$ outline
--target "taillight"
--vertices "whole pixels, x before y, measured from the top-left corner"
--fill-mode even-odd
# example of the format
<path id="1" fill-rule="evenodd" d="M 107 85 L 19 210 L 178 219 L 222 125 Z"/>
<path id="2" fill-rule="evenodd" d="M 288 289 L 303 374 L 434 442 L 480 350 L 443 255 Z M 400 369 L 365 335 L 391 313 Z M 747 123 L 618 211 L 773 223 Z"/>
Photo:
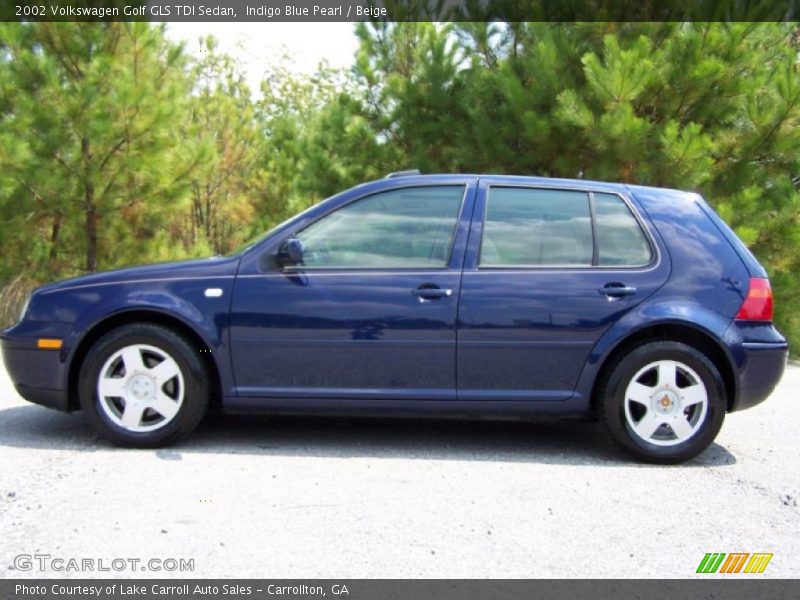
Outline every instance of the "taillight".
<path id="1" fill-rule="evenodd" d="M 750 280 L 748 293 L 734 319 L 740 320 L 761 321 L 771 321 L 773 316 L 773 298 L 769 280 L 765 278 L 760 278 L 752 277 Z"/>

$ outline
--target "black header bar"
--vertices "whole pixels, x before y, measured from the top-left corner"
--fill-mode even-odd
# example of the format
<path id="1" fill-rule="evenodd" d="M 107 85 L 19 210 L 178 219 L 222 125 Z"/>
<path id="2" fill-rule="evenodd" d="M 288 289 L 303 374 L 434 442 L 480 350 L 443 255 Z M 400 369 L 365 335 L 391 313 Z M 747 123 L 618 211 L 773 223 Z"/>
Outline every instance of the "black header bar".
<path id="1" fill-rule="evenodd" d="M 658 22 L 708 21 L 768 22 L 793 21 L 800 19 L 800 0 L 182 0 L 5 0 L 0 8 L 0 21 L 142 21 L 165 22 L 293 22 L 422 21 L 450 21 L 627 22 L 653 21 Z"/>

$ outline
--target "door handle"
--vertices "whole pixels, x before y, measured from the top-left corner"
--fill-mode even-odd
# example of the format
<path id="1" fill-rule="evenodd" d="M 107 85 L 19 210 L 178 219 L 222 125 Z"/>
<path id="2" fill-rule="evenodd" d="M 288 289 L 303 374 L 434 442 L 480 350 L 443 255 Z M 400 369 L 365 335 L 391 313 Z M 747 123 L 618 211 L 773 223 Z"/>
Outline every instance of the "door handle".
<path id="1" fill-rule="evenodd" d="M 633 295 L 637 292 L 636 287 L 632 286 L 627 286 L 624 284 L 615 282 L 611 282 L 598 289 L 598 293 L 606 296 L 610 299 Z"/>
<path id="2" fill-rule="evenodd" d="M 444 297 L 449 297 L 453 295 L 453 290 L 448 288 L 430 287 L 422 286 L 413 290 L 412 289 L 412 294 L 420 299 L 420 301 L 431 300 L 435 300 Z"/>

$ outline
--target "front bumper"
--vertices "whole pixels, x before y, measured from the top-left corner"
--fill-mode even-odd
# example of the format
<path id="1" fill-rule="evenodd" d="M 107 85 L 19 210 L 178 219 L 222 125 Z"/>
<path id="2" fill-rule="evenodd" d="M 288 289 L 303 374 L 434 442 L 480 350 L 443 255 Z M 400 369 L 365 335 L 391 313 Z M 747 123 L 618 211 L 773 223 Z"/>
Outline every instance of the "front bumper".
<path id="1" fill-rule="evenodd" d="M 67 381 L 67 349 L 55 350 L 37 349 L 36 344 L 37 337 L 65 339 L 72 327 L 62 323 L 37 323 L 36 332 L 32 332 L 29 324 L 15 326 L 0 333 L 0 342 L 4 364 L 9 376 L 17 391 L 25 400 L 48 407 L 64 411 L 69 410 Z"/>

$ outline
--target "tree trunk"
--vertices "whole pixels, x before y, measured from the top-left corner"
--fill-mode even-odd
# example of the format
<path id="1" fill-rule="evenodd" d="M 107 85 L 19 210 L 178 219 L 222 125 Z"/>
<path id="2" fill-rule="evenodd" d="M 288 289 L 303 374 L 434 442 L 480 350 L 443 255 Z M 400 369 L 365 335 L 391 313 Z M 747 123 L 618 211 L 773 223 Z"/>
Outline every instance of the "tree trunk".
<path id="1" fill-rule="evenodd" d="M 51 231 L 51 236 L 50 243 L 51 241 L 49 257 L 52 263 L 57 258 L 58 246 L 60 239 L 60 235 L 62 220 L 62 216 L 58 213 L 54 218 Z"/>
<path id="2" fill-rule="evenodd" d="M 94 273 L 97 269 L 97 214 L 94 205 L 87 205 L 86 216 L 86 232 L 87 240 L 86 263 L 86 270 Z M 94 192 L 90 184 L 87 188 L 87 197 Z"/>
<path id="3" fill-rule="evenodd" d="M 85 205 L 85 231 L 87 243 L 86 250 L 86 270 L 94 273 L 97 269 L 97 227 L 98 217 L 94 201 L 94 186 L 91 178 L 90 165 L 91 158 L 89 140 L 84 136 L 82 139 L 82 151 L 84 162 L 85 179 L 84 183 Z"/>
<path id="4" fill-rule="evenodd" d="M 56 275 L 60 273 L 60 268 L 57 264 L 58 251 L 60 242 L 60 237 L 62 222 L 62 214 L 56 214 L 53 220 L 51 232 L 50 245 L 49 260 L 51 272 Z"/>

